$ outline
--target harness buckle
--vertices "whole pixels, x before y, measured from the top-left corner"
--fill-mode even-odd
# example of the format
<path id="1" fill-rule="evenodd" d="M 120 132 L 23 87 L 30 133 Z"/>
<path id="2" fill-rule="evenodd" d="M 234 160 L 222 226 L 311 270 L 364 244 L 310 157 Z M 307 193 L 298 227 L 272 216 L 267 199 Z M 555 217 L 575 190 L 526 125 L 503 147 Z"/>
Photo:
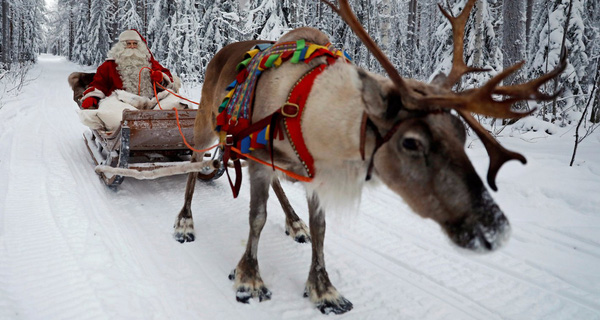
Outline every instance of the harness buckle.
<path id="1" fill-rule="evenodd" d="M 286 102 L 281 108 L 281 114 L 286 117 L 294 117 L 298 116 L 300 109 L 299 105 L 294 103 Z"/>
<path id="2" fill-rule="evenodd" d="M 232 146 L 233 144 L 233 135 L 231 134 L 227 134 L 225 138 L 225 144 L 228 146 Z"/>

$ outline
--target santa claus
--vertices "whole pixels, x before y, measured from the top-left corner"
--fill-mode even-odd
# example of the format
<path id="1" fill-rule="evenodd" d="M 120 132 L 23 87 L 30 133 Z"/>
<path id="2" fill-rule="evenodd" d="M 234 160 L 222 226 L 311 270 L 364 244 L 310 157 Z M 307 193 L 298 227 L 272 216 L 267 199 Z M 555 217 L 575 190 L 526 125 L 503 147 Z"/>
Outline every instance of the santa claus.
<path id="1" fill-rule="evenodd" d="M 122 32 L 119 36 L 119 41 L 109 50 L 107 60 L 99 66 L 93 79 L 81 98 L 81 110 L 79 114 L 81 121 L 86 125 L 94 129 L 103 129 L 111 131 L 119 127 L 123 110 L 152 109 L 157 105 L 157 98 L 163 108 L 181 107 L 179 99 L 165 91 L 159 92 L 156 98 L 152 83 L 158 83 L 167 88 L 177 91 L 180 85 L 179 79 L 173 76 L 170 71 L 155 60 L 147 46 L 145 41 L 137 31 L 133 29 Z"/>

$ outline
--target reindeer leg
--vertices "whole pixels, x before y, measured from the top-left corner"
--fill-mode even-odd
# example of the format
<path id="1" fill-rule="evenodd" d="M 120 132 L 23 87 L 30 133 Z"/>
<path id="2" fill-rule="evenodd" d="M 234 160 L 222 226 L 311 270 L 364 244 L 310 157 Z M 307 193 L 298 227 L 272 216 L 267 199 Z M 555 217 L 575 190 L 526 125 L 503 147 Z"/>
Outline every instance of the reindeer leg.
<path id="1" fill-rule="evenodd" d="M 320 207 L 318 195 L 314 193 L 308 198 L 309 210 L 309 218 L 310 232 L 312 239 L 312 261 L 308 278 L 305 289 L 304 296 L 309 298 L 323 314 L 328 314 L 332 312 L 336 314 L 341 314 L 351 310 L 353 306 L 351 302 L 343 297 L 331 283 L 328 276 L 325 266 L 323 248 L 326 225 L 325 216 L 325 212 Z"/>
<path id="2" fill-rule="evenodd" d="M 293 208 L 290 204 L 288 199 L 280 183 L 279 179 L 274 178 L 271 185 L 285 213 L 286 217 L 286 225 L 285 230 L 286 234 L 292 237 L 296 242 L 303 243 L 311 241 L 310 235 L 307 227 L 305 223 L 298 217 Z"/>
<path id="3" fill-rule="evenodd" d="M 257 252 L 260 235 L 266 221 L 267 215 L 266 208 L 269 192 L 269 186 L 272 178 L 270 174 L 265 174 L 264 170 L 259 172 L 256 164 L 250 163 L 249 170 L 251 178 L 250 187 L 251 198 L 250 203 L 250 214 L 249 218 L 250 230 L 246 250 L 236 268 L 229 276 L 230 280 L 235 280 L 236 294 L 236 300 L 244 303 L 248 303 L 250 298 L 254 298 L 258 297 L 260 301 L 271 299 L 271 292 L 265 286 L 260 276 L 257 258 Z"/>
<path id="4" fill-rule="evenodd" d="M 197 172 L 193 172 L 188 175 L 186 187 L 184 205 L 175 221 L 174 226 L 174 239 L 181 243 L 187 242 L 191 242 L 195 240 L 195 236 L 193 224 L 193 220 L 191 208 L 191 204 L 197 178 L 198 174 Z M 195 155 L 190 160 L 192 163 L 197 161 Z"/>

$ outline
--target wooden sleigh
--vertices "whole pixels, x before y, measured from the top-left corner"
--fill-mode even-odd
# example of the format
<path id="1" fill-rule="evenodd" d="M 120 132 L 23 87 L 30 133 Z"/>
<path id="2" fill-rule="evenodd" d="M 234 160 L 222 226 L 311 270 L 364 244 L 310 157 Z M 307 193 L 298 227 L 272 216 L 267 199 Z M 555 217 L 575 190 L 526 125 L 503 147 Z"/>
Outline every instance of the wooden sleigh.
<path id="1" fill-rule="evenodd" d="M 119 128 L 112 132 L 90 129 L 83 133 L 83 137 L 90 155 L 96 166 L 95 170 L 103 182 L 112 189 L 116 189 L 123 181 L 125 177 L 132 177 L 138 179 L 151 179 L 196 171 L 201 180 L 213 180 L 218 178 L 224 173 L 224 169 L 220 165 L 222 157 L 221 149 L 217 148 L 205 153 L 203 161 L 190 163 L 192 152 L 185 144 L 183 138 L 193 147 L 193 129 L 197 110 L 191 108 L 185 110 L 171 110 L 124 110 L 122 120 Z M 74 100 L 80 104 L 75 87 L 72 83 L 74 91 Z M 68 80 L 71 84 L 71 75 Z"/>

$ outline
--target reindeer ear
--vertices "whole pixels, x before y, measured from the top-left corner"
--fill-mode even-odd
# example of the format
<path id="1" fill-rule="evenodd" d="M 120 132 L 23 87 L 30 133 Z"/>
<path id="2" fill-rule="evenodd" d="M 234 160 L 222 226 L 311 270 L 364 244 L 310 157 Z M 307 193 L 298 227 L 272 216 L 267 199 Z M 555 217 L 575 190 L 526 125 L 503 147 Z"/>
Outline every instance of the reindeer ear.
<path id="1" fill-rule="evenodd" d="M 395 118 L 401 108 L 401 100 L 392 82 L 388 79 L 377 75 L 371 74 L 359 68 L 358 73 L 359 77 L 363 85 L 362 92 L 362 96 L 366 111 L 370 116 L 382 119 L 390 119 Z"/>

